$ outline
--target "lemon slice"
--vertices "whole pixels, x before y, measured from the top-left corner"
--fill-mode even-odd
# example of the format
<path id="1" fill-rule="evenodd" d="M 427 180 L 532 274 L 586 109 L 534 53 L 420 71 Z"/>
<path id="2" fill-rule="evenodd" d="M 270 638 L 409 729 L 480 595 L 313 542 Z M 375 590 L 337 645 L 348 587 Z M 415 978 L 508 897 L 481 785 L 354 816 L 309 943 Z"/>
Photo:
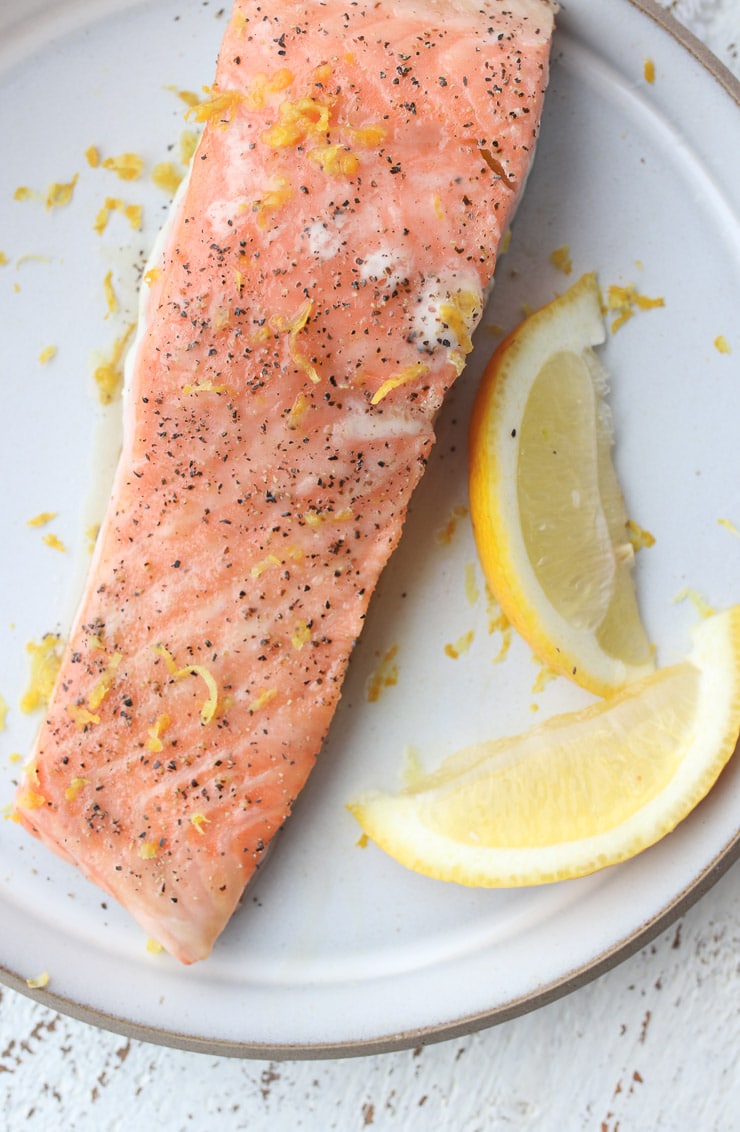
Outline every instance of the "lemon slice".
<path id="1" fill-rule="evenodd" d="M 613 439 L 609 409 L 605 399 L 607 377 L 592 348 L 605 340 L 599 287 L 594 273 L 582 277 L 569 291 L 525 320 L 497 349 L 484 375 L 473 412 L 470 440 L 470 505 L 478 552 L 487 580 L 504 613 L 544 663 L 597 694 L 606 695 L 653 670 L 653 654 L 639 615 L 632 572 L 634 549 L 628 535 L 627 514 L 611 457 Z"/>
<path id="2" fill-rule="evenodd" d="M 633 682 L 615 696 L 580 711 L 558 716 L 520 736 L 478 744 L 449 757 L 436 772 L 418 778 L 398 794 L 370 792 L 349 807 L 367 835 L 401 864 L 429 876 L 470 886 L 505 887 L 538 884 L 581 876 L 632 857 L 671 831 L 706 795 L 734 751 L 740 729 L 740 605 L 700 622 L 688 659 Z"/>

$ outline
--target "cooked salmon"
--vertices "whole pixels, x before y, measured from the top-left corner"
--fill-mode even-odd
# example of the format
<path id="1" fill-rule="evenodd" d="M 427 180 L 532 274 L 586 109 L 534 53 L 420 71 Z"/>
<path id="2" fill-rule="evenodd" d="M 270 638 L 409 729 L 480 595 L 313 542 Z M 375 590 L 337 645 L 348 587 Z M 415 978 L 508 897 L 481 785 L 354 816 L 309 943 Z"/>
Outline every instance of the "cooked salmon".
<path id="1" fill-rule="evenodd" d="M 380 572 L 398 541 L 408 503 L 433 446 L 435 413 L 463 368 L 491 281 L 497 252 L 531 164 L 547 77 L 553 10 L 545 0 L 379 0 L 342 5 L 310 0 L 236 0 L 220 52 L 215 85 L 195 112 L 206 127 L 145 283 L 140 330 L 128 362 L 122 455 L 83 598 L 15 810 L 24 826 L 118 900 L 148 933 L 185 964 L 207 956 L 277 830 L 282 826 L 317 757 L 339 699 L 343 676 Z"/>

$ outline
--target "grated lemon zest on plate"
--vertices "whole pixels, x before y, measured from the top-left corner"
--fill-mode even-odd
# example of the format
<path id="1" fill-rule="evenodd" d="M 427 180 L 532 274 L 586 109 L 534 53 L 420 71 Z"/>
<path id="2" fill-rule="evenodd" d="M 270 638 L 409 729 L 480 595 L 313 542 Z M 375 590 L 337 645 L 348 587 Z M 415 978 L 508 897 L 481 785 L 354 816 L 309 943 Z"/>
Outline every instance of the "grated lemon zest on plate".
<path id="1" fill-rule="evenodd" d="M 633 520 L 629 519 L 627 522 L 627 531 L 628 539 L 635 551 L 644 548 L 648 548 L 654 545 L 656 540 L 654 535 L 649 531 L 641 527 Z"/>
<path id="2" fill-rule="evenodd" d="M 67 549 L 64 543 L 53 533 L 52 532 L 45 534 L 42 538 L 44 544 L 57 551 L 65 553 Z"/>
<path id="3" fill-rule="evenodd" d="M 58 635 L 46 634 L 39 642 L 27 642 L 26 649 L 31 658 L 31 671 L 29 685 L 20 702 L 20 710 L 26 714 L 48 704 L 61 664 L 62 643 Z"/>
<path id="4" fill-rule="evenodd" d="M 640 294 L 634 284 L 621 285 L 609 285 L 607 293 L 606 310 L 617 312 L 617 316 L 611 324 L 611 332 L 616 333 L 634 314 L 636 309 L 646 310 L 665 307 L 665 300 L 661 297 L 653 298 Z"/>
<path id="5" fill-rule="evenodd" d="M 45 365 L 57 355 L 59 349 L 54 345 L 47 345 L 40 353 L 38 358 L 40 365 Z"/>
<path id="6" fill-rule="evenodd" d="M 133 153 L 128 152 L 104 159 L 101 166 L 107 170 L 112 171 L 121 179 L 125 181 L 132 181 L 140 178 L 144 167 L 144 161 L 140 155 Z"/>
<path id="7" fill-rule="evenodd" d="M 58 516 L 58 512 L 45 511 L 40 513 L 28 520 L 26 525 L 34 528 L 43 526 Z"/>
<path id="8" fill-rule="evenodd" d="M 459 520 L 465 517 L 468 513 L 468 508 L 464 505 L 458 505 L 453 508 L 448 519 L 444 525 L 436 530 L 435 535 L 435 541 L 440 545 L 449 545 L 451 542 L 457 528 Z"/>
<path id="9" fill-rule="evenodd" d="M 105 276 L 103 282 L 104 293 L 106 302 L 107 311 L 106 318 L 111 314 L 115 313 L 118 309 L 118 302 L 112 281 L 112 270 L 109 270 Z"/>
<path id="10" fill-rule="evenodd" d="M 474 630 L 470 629 L 453 643 L 449 643 L 444 646 L 444 651 L 447 656 L 453 659 L 457 659 L 468 651 L 474 639 Z"/>
<path id="11" fill-rule="evenodd" d="M 713 342 L 714 346 L 719 353 L 727 355 L 731 353 L 731 349 L 728 339 L 723 335 L 718 335 Z"/>
<path id="12" fill-rule="evenodd" d="M 123 360 L 126 349 L 136 329 L 136 323 L 131 323 L 124 334 L 115 339 L 108 357 L 97 365 L 93 372 L 93 379 L 97 387 L 100 403 L 104 405 L 109 404 L 115 399 L 123 378 Z"/>
<path id="13" fill-rule="evenodd" d="M 9 710 L 9 705 L 0 693 L 0 731 L 5 730 L 7 717 Z"/>
<path id="14" fill-rule="evenodd" d="M 84 155 L 88 163 L 91 168 L 97 168 L 100 164 L 100 153 L 98 149 L 95 145 L 90 145 L 85 151 Z"/>
<path id="15" fill-rule="evenodd" d="M 383 655 L 367 682 L 366 689 L 366 697 L 368 702 L 377 702 L 384 688 L 395 686 L 398 681 L 398 666 L 395 660 L 399 650 L 398 645 L 393 644 Z"/>
<path id="16" fill-rule="evenodd" d="M 36 976 L 25 980 L 26 984 L 29 989 L 41 989 L 48 985 L 50 978 L 48 972 L 43 972 Z"/>
<path id="17" fill-rule="evenodd" d="M 716 612 L 703 595 L 698 591 L 690 587 L 685 587 L 673 598 L 673 603 L 677 604 L 687 600 L 691 602 L 699 616 L 703 619 L 710 617 Z"/>
<path id="18" fill-rule="evenodd" d="M 562 245 L 551 252 L 548 258 L 550 263 L 558 270 L 567 275 L 571 274 L 572 270 L 572 262 L 569 245 Z"/>
<path id="19" fill-rule="evenodd" d="M 205 836 L 205 830 L 202 828 L 204 824 L 209 824 L 211 820 L 201 813 L 196 813 L 190 816 L 190 822 L 201 836 Z"/>
<path id="20" fill-rule="evenodd" d="M 717 521 L 718 525 L 722 526 L 736 536 L 740 537 L 740 531 L 731 520 L 724 518 L 719 518 Z"/>
<path id="21" fill-rule="evenodd" d="M 47 210 L 57 207 L 62 207 L 68 205 L 72 199 L 73 193 L 79 177 L 76 173 L 70 182 L 55 182 L 49 185 L 46 196 L 45 205 Z"/>
<path id="22" fill-rule="evenodd" d="M 172 195 L 174 195 L 183 179 L 184 175 L 183 171 L 176 166 L 171 162 L 164 161 L 157 164 L 152 170 L 151 179 L 154 185 L 158 188 Z"/>

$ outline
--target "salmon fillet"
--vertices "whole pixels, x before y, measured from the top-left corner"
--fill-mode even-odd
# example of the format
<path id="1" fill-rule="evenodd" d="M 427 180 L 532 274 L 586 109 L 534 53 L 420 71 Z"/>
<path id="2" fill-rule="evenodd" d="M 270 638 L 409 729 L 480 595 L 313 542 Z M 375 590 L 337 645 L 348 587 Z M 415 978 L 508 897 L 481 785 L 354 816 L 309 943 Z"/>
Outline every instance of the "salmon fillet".
<path id="1" fill-rule="evenodd" d="M 495 258 L 531 163 L 547 79 L 553 8 L 543 0 L 378 0 L 342 5 L 311 0 L 236 0 L 220 52 L 215 85 L 198 111 L 204 134 L 147 278 L 139 333 L 128 362 L 122 455 L 86 587 L 27 774 L 16 795 L 16 814 L 25 827 L 121 903 L 148 933 L 185 964 L 207 957 L 276 831 L 282 826 L 316 759 L 339 699 L 343 676 L 381 570 L 398 542 L 408 503 L 434 442 L 434 416 L 464 364 L 493 274 Z"/>

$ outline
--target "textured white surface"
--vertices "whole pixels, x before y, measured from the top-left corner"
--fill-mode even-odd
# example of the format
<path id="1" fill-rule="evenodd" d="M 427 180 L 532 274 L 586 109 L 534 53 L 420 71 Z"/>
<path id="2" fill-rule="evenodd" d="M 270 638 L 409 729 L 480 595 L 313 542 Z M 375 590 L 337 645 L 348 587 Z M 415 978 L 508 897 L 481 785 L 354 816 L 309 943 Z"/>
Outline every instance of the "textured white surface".
<path id="1" fill-rule="evenodd" d="M 425 1129 L 431 1127 L 459 1132 L 506 1129 L 610 1132 L 659 1129 L 719 1132 L 740 1127 L 740 996 L 738 978 L 740 947 L 740 866 L 736 865 L 701 902 L 651 945 L 592 984 L 536 1012 L 482 1033 L 416 1050 L 340 1062 L 237 1062 L 130 1041 L 60 1016 L 3 987 L 0 998 L 0 1128 L 38 1132 L 61 1128 L 77 1132 L 155 1126 L 174 1132 L 190 1129 Z M 735 73 L 740 75 L 740 0 L 680 0 L 663 4 L 700 36 Z"/>

